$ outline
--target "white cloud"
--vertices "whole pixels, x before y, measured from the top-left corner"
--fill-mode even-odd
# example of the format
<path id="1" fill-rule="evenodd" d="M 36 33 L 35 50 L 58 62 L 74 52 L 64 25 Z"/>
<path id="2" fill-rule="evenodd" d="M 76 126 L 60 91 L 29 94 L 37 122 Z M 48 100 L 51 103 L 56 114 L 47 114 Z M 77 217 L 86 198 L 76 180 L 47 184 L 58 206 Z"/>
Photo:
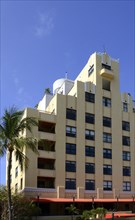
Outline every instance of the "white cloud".
<path id="1" fill-rule="evenodd" d="M 48 11 L 50 12 L 41 13 L 41 11 L 38 15 L 38 16 L 37 25 L 36 23 L 34 30 L 35 28 L 35 35 L 39 37 L 43 37 L 48 35 L 51 34 L 51 33 L 54 28 L 54 11 Z"/>

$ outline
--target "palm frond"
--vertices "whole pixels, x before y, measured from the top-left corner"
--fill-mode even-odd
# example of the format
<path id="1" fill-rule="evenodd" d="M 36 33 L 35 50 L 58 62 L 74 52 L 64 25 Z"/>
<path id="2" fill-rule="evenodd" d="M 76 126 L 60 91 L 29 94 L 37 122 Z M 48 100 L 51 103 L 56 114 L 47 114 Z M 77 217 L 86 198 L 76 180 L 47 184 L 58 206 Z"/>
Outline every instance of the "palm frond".
<path id="1" fill-rule="evenodd" d="M 21 130 L 22 132 L 26 129 L 27 129 L 31 132 L 32 132 L 32 128 L 33 126 L 37 126 L 38 124 L 35 118 L 31 117 L 27 117 L 27 118 L 22 119 L 19 124 L 17 128 L 16 126 L 16 131 L 18 134 Z"/>

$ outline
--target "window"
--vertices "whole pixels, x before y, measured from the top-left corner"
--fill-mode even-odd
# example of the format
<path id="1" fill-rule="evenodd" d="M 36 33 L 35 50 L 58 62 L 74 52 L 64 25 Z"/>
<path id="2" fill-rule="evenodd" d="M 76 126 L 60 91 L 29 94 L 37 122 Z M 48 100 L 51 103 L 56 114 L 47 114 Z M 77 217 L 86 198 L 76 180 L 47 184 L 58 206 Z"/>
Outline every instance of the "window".
<path id="1" fill-rule="evenodd" d="M 130 167 L 124 166 L 123 169 L 123 176 L 130 176 L 131 175 L 131 171 Z"/>
<path id="2" fill-rule="evenodd" d="M 110 143 L 112 143 L 112 135 L 109 133 L 104 132 L 103 135 L 103 142 Z"/>
<path id="3" fill-rule="evenodd" d="M 95 157 L 95 148 L 90 146 L 85 146 L 85 156 Z"/>
<path id="4" fill-rule="evenodd" d="M 112 165 L 103 165 L 103 174 L 106 175 L 112 175 Z"/>
<path id="5" fill-rule="evenodd" d="M 38 143 L 38 148 L 39 150 L 48 151 L 53 151 L 54 153 L 55 149 L 55 142 L 53 141 L 48 140 L 40 139 Z"/>
<path id="6" fill-rule="evenodd" d="M 95 173 L 95 164 L 93 163 L 86 163 L 85 166 L 85 173 Z"/>
<path id="7" fill-rule="evenodd" d="M 126 136 L 122 136 L 122 141 L 123 145 L 128 146 L 130 146 L 130 137 Z"/>
<path id="8" fill-rule="evenodd" d="M 21 177 L 20 182 L 20 189 L 24 188 L 23 187 L 23 179 Z"/>
<path id="9" fill-rule="evenodd" d="M 95 103 L 95 94 L 87 92 L 85 92 L 85 101 L 93 103 Z"/>
<path id="10" fill-rule="evenodd" d="M 85 132 L 85 138 L 89 140 L 95 140 L 95 131 L 94 130 L 90 130 L 86 129 Z"/>
<path id="11" fill-rule="evenodd" d="M 126 161 L 130 161 L 130 152 L 124 151 L 123 152 L 123 160 Z"/>
<path id="12" fill-rule="evenodd" d="M 103 158 L 110 159 L 112 159 L 112 150 L 110 149 L 104 148 L 103 151 Z"/>
<path id="13" fill-rule="evenodd" d="M 85 113 L 85 122 L 88 123 L 94 124 L 95 122 L 95 115 L 90 113 Z"/>
<path id="14" fill-rule="evenodd" d="M 85 181 L 85 190 L 95 190 L 95 180 L 91 180 L 87 179 Z"/>
<path id="15" fill-rule="evenodd" d="M 91 66 L 90 67 L 88 71 L 88 76 L 90 76 L 94 70 L 94 64 Z"/>
<path id="16" fill-rule="evenodd" d="M 39 158 L 38 157 L 37 164 L 38 169 L 43 169 L 54 170 L 55 168 L 54 163 L 55 165 L 55 160 L 53 159 Z"/>
<path id="17" fill-rule="evenodd" d="M 54 133 L 55 133 L 55 124 L 50 122 L 40 121 L 39 120 L 38 126 L 38 130 L 41 132 Z"/>
<path id="18" fill-rule="evenodd" d="M 74 154 L 75 156 L 76 152 L 76 144 L 66 143 L 66 154 Z"/>
<path id="19" fill-rule="evenodd" d="M 74 161 L 66 161 L 66 171 L 69 172 L 76 172 L 76 162 Z"/>
<path id="20" fill-rule="evenodd" d="M 103 97 L 103 106 L 107 107 L 111 107 L 111 99 L 109 98 Z"/>
<path id="21" fill-rule="evenodd" d="M 130 123 L 126 121 L 122 121 L 122 130 L 129 131 L 130 131 Z"/>
<path id="22" fill-rule="evenodd" d="M 76 189 L 76 179 L 66 178 L 66 181 L 65 186 L 66 184 L 65 188 L 68 189 Z"/>
<path id="23" fill-rule="evenodd" d="M 55 183 L 54 185 L 55 179 L 54 178 L 48 177 L 37 177 L 37 188 L 55 188 Z"/>
<path id="24" fill-rule="evenodd" d="M 15 192 L 19 191 L 18 190 L 18 183 L 16 183 L 15 186 Z"/>
<path id="25" fill-rule="evenodd" d="M 19 176 L 18 175 L 18 165 L 15 169 L 15 177 Z"/>
<path id="26" fill-rule="evenodd" d="M 123 184 L 123 191 L 131 191 L 131 182 L 128 181 L 124 181 Z"/>
<path id="27" fill-rule="evenodd" d="M 102 63 L 102 68 L 104 68 L 110 70 L 111 70 L 111 66 L 107 64 Z"/>
<path id="28" fill-rule="evenodd" d="M 76 110 L 72 109 L 68 109 L 67 107 L 66 112 L 66 117 L 67 119 L 76 120 Z"/>
<path id="29" fill-rule="evenodd" d="M 68 126 L 66 126 L 66 136 L 75 137 L 76 137 L 76 127 Z"/>
<path id="30" fill-rule="evenodd" d="M 103 79 L 102 80 L 102 89 L 109 91 L 110 91 L 110 81 Z"/>
<path id="31" fill-rule="evenodd" d="M 127 103 L 123 103 L 123 110 L 124 112 L 128 112 L 128 104 Z"/>
<path id="32" fill-rule="evenodd" d="M 103 117 L 103 126 L 110 127 L 111 127 L 111 118 L 107 117 Z"/>
<path id="33" fill-rule="evenodd" d="M 103 183 L 103 187 L 104 191 L 112 191 L 112 181 L 104 181 Z"/>

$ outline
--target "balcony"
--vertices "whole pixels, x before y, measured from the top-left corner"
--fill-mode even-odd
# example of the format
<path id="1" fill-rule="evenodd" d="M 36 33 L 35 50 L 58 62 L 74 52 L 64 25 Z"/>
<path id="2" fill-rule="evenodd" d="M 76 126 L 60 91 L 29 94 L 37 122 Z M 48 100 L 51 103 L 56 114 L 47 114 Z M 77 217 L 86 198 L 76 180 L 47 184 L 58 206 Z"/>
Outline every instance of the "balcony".
<path id="1" fill-rule="evenodd" d="M 105 68 L 102 68 L 100 72 L 100 75 L 109 79 L 113 79 L 114 78 L 114 74 L 113 74 L 112 70 L 109 70 Z"/>
<path id="2" fill-rule="evenodd" d="M 114 77 L 113 70 L 112 72 L 111 66 L 110 66 L 106 64 L 103 64 L 102 62 L 102 68 L 100 72 L 100 75 L 104 77 L 109 79 L 113 79 Z"/>

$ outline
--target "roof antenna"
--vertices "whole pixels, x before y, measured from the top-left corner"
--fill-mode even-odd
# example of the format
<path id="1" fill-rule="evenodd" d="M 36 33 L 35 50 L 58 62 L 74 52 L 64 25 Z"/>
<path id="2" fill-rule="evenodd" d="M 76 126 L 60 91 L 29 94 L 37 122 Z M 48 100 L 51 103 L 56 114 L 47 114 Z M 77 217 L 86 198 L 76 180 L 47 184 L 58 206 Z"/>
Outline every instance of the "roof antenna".
<path id="1" fill-rule="evenodd" d="M 66 80 L 67 79 L 67 75 L 68 75 L 66 71 L 65 76 Z"/>
<path id="2" fill-rule="evenodd" d="M 106 53 L 106 48 L 104 44 L 103 46 L 103 53 L 107 54 Z"/>

